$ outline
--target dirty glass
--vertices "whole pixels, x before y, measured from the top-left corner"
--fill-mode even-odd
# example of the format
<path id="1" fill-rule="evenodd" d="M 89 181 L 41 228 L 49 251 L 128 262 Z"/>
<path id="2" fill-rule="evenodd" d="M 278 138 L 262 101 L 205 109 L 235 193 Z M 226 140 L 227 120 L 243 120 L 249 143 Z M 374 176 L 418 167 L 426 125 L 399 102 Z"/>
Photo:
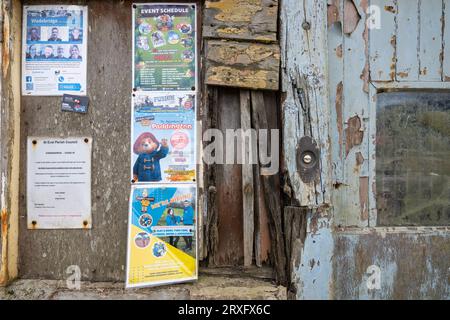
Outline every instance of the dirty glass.
<path id="1" fill-rule="evenodd" d="M 378 225 L 383 226 L 429 226 L 450 225 L 450 92 L 390 92 L 378 94 L 377 101 L 376 170 L 376 182 Z"/>

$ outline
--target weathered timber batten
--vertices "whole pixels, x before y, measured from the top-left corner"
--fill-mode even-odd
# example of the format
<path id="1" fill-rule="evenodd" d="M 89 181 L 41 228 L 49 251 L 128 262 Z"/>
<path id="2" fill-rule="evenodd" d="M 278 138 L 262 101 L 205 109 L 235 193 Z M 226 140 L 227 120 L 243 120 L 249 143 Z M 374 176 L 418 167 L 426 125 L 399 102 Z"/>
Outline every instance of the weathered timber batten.
<path id="1" fill-rule="evenodd" d="M 219 1 L 206 1 L 204 10 L 203 33 L 206 56 L 205 61 L 205 83 L 209 85 L 226 86 L 253 89 L 278 90 L 279 84 L 280 51 L 277 41 L 277 25 L 278 1 L 268 0 L 221 0 Z"/>
<path id="2" fill-rule="evenodd" d="M 206 45 L 206 83 L 210 85 L 218 85 L 257 89 L 278 90 L 279 76 L 279 67 L 280 53 L 278 45 L 271 44 L 271 45 L 252 43 L 244 43 L 228 41 L 208 41 Z"/>
<path id="3" fill-rule="evenodd" d="M 220 0 L 218 1 L 205 1 L 204 19 L 203 28 L 203 36 L 207 38 L 213 38 L 234 39 L 246 41 L 273 42 L 277 42 L 277 28 L 278 0 Z"/>
<path id="4" fill-rule="evenodd" d="M 282 84 L 282 116 L 284 137 L 290 137 L 283 140 L 284 163 L 289 182 L 284 188 L 292 191 L 292 197 L 296 199 L 301 207 L 316 208 L 330 203 L 330 166 L 328 130 L 329 115 L 328 102 L 327 59 L 326 55 L 327 37 L 326 21 L 327 17 L 327 9 L 325 1 L 298 1 L 288 0 L 283 2 L 280 15 L 281 23 L 281 46 L 283 50 L 281 70 Z M 309 137 L 321 152 L 314 155 L 319 163 L 319 168 L 314 175 L 313 179 L 305 179 L 300 176 L 300 167 L 296 158 L 304 152 L 304 148 L 301 142 L 303 137 Z"/>

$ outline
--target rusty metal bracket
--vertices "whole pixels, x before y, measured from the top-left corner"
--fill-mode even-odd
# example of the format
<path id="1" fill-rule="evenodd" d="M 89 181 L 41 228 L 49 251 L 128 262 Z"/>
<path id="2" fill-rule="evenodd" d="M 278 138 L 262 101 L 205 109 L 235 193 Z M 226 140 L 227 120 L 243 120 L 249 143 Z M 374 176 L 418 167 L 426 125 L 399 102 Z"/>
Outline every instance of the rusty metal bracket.
<path id="1" fill-rule="evenodd" d="M 320 150 L 316 142 L 311 137 L 305 136 L 300 139 L 296 149 L 296 156 L 297 170 L 299 173 L 300 177 L 304 183 L 308 183 L 313 182 L 319 173 L 320 167 Z"/>

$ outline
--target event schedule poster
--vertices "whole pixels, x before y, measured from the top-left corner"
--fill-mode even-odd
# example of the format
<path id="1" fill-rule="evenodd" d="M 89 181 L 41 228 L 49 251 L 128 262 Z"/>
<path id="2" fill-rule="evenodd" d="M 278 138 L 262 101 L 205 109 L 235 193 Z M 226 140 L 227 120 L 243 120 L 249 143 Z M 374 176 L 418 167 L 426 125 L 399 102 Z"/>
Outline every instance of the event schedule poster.
<path id="1" fill-rule="evenodd" d="M 86 229 L 91 228 L 91 161 L 92 139 L 85 137 L 64 138 L 28 137 L 27 144 L 27 224 L 29 229 Z"/>
<path id="2" fill-rule="evenodd" d="M 137 92 L 133 94 L 132 131 L 131 138 L 132 156 L 131 179 L 133 183 L 172 182 L 195 182 L 196 160 L 195 121 L 196 117 L 195 92 L 171 91 L 173 92 Z"/>
<path id="3" fill-rule="evenodd" d="M 190 281 L 197 279 L 196 205 L 196 186 L 184 184 L 132 186 L 130 197 L 128 224 L 127 265 L 126 288 Z"/>
<path id="4" fill-rule="evenodd" d="M 134 58 L 133 69 L 133 88 L 137 90 L 150 91 L 195 90 L 196 82 L 196 4 L 133 4 L 133 54 Z"/>
<path id="5" fill-rule="evenodd" d="M 88 13 L 87 6 L 63 5 L 31 5 L 24 6 L 23 15 L 22 75 L 22 95 L 49 96 L 61 96 L 65 94 L 73 94 L 86 95 L 87 37 L 87 17 Z"/>

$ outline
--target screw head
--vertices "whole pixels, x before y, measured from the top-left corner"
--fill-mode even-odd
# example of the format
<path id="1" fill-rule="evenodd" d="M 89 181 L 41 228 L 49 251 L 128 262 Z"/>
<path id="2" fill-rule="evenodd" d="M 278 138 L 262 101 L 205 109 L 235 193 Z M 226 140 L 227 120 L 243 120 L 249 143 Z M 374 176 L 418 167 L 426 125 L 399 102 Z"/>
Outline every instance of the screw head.
<path id="1" fill-rule="evenodd" d="M 303 162 L 307 164 L 310 164 L 312 161 L 313 160 L 311 155 L 309 154 L 305 154 L 303 157 Z"/>
<path id="2" fill-rule="evenodd" d="M 311 26 L 309 22 L 308 21 L 304 21 L 302 24 L 302 28 L 305 30 L 310 30 Z"/>

